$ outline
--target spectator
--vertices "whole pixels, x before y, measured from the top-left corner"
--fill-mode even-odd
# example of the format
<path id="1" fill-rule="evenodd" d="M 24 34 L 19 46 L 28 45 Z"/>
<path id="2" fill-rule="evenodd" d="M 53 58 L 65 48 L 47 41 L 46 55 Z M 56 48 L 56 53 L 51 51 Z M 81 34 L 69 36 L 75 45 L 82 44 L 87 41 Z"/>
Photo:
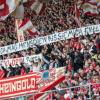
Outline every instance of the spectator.
<path id="1" fill-rule="evenodd" d="M 1 79 L 13 76 L 23 75 L 27 74 L 31 72 L 37 72 L 45 70 L 48 70 L 52 68 L 66 67 L 66 79 L 60 84 L 58 84 L 58 88 L 57 88 L 56 87 L 57 92 L 53 92 L 53 99 L 57 99 L 56 100 L 60 99 L 60 94 L 61 94 L 63 99 L 65 98 L 67 100 L 69 99 L 68 95 L 69 95 L 67 90 L 62 92 L 57 90 L 59 88 L 61 89 L 76 86 L 80 86 L 77 88 L 72 88 L 71 91 L 73 95 L 72 95 L 71 99 L 74 100 L 83 100 L 84 98 L 88 99 L 90 95 L 89 92 L 89 88 L 85 87 L 82 86 L 82 85 L 98 83 L 100 84 L 100 33 L 95 33 L 91 35 L 88 35 L 77 37 L 75 36 L 71 39 L 60 41 L 46 45 L 40 46 L 36 45 L 36 47 L 35 48 L 31 47 L 29 49 L 20 51 L 14 53 L 2 55 L 0 57 L 1 60 L 12 58 L 24 57 L 30 55 L 39 54 L 40 52 L 43 56 L 42 60 L 38 59 L 40 60 L 38 62 L 30 61 L 31 65 L 22 62 L 20 65 L 21 66 L 17 65 L 15 67 L 11 66 L 8 68 L 5 66 L 0 65 L 0 71 Z M 34 11 L 31 10 L 27 4 L 24 4 L 25 10 L 24 14 L 25 18 L 29 18 L 32 22 L 32 23 L 36 28 L 39 32 L 38 36 L 35 36 L 39 37 L 52 34 L 52 33 L 64 31 L 64 30 L 77 28 L 79 27 L 76 22 L 74 18 L 74 0 L 50 0 L 47 4 L 45 11 L 42 15 L 34 15 Z M 10 15 L 4 22 L 0 22 L 0 47 L 19 42 L 18 41 L 15 26 L 15 19 L 14 17 Z M 84 15 L 82 10 L 80 10 L 80 20 L 81 26 L 86 26 L 91 25 L 100 24 L 100 16 L 88 16 Z M 90 94 L 93 96 L 92 100 L 97 100 L 97 96 L 100 96 L 100 85 L 95 85 L 91 86 L 92 93 Z M 25 40 L 30 40 L 28 39 L 36 38 L 33 35 L 26 32 L 24 32 L 25 36 L 24 35 Z M 21 99 L 23 98 L 18 98 Z"/>

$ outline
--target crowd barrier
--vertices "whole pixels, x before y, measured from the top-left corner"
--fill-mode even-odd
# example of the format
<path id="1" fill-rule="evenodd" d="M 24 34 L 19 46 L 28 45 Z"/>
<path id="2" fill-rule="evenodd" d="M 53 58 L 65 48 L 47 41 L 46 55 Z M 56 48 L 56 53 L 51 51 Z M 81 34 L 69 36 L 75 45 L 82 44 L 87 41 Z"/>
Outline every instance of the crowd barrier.
<path id="1" fill-rule="evenodd" d="M 77 91 L 77 95 L 79 91 L 81 94 L 82 94 L 82 90 L 81 93 L 79 90 L 79 89 L 83 89 L 84 91 L 84 88 L 87 92 L 88 90 L 89 96 L 88 98 L 84 98 L 84 100 L 94 100 L 92 98 L 92 94 L 93 88 L 95 88 L 98 84 L 100 86 L 100 83 L 96 84 L 89 84 L 85 85 L 77 86 L 66 88 L 65 88 L 58 90 L 51 90 L 46 92 L 42 92 L 29 94 L 25 94 L 22 96 L 18 97 L 14 97 L 7 99 L 9 98 L 1 99 L 4 100 L 53 100 L 53 93 L 55 92 L 59 94 L 58 96 L 58 100 L 61 100 L 61 98 L 62 97 L 67 93 L 66 91 L 70 91 L 68 93 L 70 98 L 70 100 L 72 100 L 73 93 L 72 95 L 73 89 L 76 89 Z M 37 99 L 35 99 L 35 96 L 38 94 L 40 93 L 43 95 Z M 95 99 L 100 100 L 100 94 L 95 97 L 97 98 Z M 62 99 L 62 100 L 66 100 L 64 99 Z M 100 87 L 98 88 L 100 89 Z"/>

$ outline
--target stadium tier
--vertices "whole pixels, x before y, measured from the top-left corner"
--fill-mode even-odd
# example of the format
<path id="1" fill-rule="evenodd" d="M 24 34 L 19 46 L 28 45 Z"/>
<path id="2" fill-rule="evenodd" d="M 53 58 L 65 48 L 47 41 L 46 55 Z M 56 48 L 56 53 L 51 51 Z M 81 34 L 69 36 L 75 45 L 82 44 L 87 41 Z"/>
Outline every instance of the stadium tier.
<path id="1" fill-rule="evenodd" d="M 100 100 L 100 0 L 0 0 L 0 100 Z"/>

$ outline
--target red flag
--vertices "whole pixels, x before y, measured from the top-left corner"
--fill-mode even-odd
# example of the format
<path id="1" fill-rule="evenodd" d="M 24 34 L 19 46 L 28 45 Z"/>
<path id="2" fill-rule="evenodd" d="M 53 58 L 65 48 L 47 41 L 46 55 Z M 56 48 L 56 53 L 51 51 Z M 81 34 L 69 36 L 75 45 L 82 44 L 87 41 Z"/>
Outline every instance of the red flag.
<path id="1" fill-rule="evenodd" d="M 74 5 L 75 9 L 74 7 L 75 11 L 75 15 L 74 19 L 78 26 L 79 27 L 81 27 L 80 18 L 80 12 L 77 6 L 76 0 L 74 4 L 76 5 Z"/>
<path id="2" fill-rule="evenodd" d="M 24 31 L 25 31 L 31 27 L 33 27 L 33 25 L 31 21 L 29 20 L 31 19 L 26 18 L 28 19 L 24 19 L 22 23 L 19 27 L 19 29 L 23 30 Z"/>
<path id="3" fill-rule="evenodd" d="M 22 31 L 27 31 L 28 32 L 30 36 L 34 36 L 38 35 L 39 32 L 37 30 L 33 25 L 31 21 L 29 19 L 25 19 L 19 27 L 19 29 L 24 30 Z"/>
<path id="4" fill-rule="evenodd" d="M 76 3 L 75 5 L 75 15 L 79 20 L 80 16 L 80 13 L 79 8 L 78 10 Z"/>
<path id="5" fill-rule="evenodd" d="M 39 15 L 43 13 L 45 11 L 46 5 L 45 3 L 41 2 L 38 0 L 31 0 L 30 3 L 30 8 L 35 11 L 36 14 Z"/>
<path id="6" fill-rule="evenodd" d="M 30 36 L 34 36 L 38 35 L 38 32 L 34 26 L 32 29 L 29 29 L 27 30 Z"/>
<path id="7" fill-rule="evenodd" d="M 96 5 L 97 3 L 97 1 L 95 0 L 87 0 L 87 2 L 93 5 Z"/>
<path id="8" fill-rule="evenodd" d="M 16 8 L 18 5 L 20 0 L 0 0 L 0 20 L 4 20 L 7 16 L 8 18 L 8 15 L 12 13 Z"/>
<path id="9" fill-rule="evenodd" d="M 98 15 L 98 11 L 97 4 L 96 0 L 86 0 L 82 5 L 82 7 L 84 14 L 91 16 L 94 16 Z"/>
<path id="10" fill-rule="evenodd" d="M 0 0 L 0 19 L 3 19 L 2 16 L 7 16 L 9 13 L 9 8 L 7 4 L 6 5 L 6 0 Z"/>

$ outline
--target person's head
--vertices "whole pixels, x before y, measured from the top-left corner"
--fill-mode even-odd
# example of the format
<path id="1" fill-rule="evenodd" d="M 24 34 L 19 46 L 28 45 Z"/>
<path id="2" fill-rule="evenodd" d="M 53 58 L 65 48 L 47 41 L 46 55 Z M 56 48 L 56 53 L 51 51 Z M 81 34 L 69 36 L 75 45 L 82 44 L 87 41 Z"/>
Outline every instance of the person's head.
<path id="1" fill-rule="evenodd" d="M 100 70 L 100 65 L 97 65 L 95 68 L 95 69 L 98 73 Z"/>
<path id="2" fill-rule="evenodd" d="M 83 69 L 79 69 L 78 72 L 80 75 L 83 75 L 84 71 Z"/>
<path id="3" fill-rule="evenodd" d="M 93 70 L 93 66 L 91 64 L 89 68 L 91 70 Z"/>
<path id="4" fill-rule="evenodd" d="M 55 61 L 57 63 L 60 61 L 56 58 Z"/>
<path id="5" fill-rule="evenodd" d="M 96 75 L 98 73 L 96 72 L 98 71 L 94 70 L 92 71 L 93 75 Z"/>
<path id="6" fill-rule="evenodd" d="M 95 76 L 95 80 L 97 84 L 98 83 L 100 82 L 100 78 L 98 74 Z"/>
<path id="7" fill-rule="evenodd" d="M 64 94 L 64 99 L 66 100 L 70 100 L 70 94 Z"/>
<path id="8" fill-rule="evenodd" d="M 78 56 L 78 52 L 75 51 L 74 55 L 75 53 L 75 56 Z"/>
<path id="9" fill-rule="evenodd" d="M 98 97 L 94 96 L 93 95 L 92 100 L 97 100 L 97 98 Z"/>
<path id="10" fill-rule="evenodd" d="M 85 72 L 87 72 L 89 68 L 88 69 L 88 65 L 84 65 L 83 68 Z"/>
<path id="11" fill-rule="evenodd" d="M 87 60 L 88 64 L 91 64 L 92 60 L 91 62 L 91 59 L 89 59 Z"/>
<path id="12" fill-rule="evenodd" d="M 82 77 L 79 77 L 79 82 L 83 82 L 83 81 Z"/>
<path id="13" fill-rule="evenodd" d="M 63 53 L 66 53 L 67 52 L 66 48 L 63 48 Z"/>
<path id="14" fill-rule="evenodd" d="M 66 64 L 68 64 L 69 60 L 66 59 Z"/>
<path id="15" fill-rule="evenodd" d="M 74 95 L 72 99 L 73 100 L 78 100 L 78 96 L 76 95 Z"/>
<path id="16" fill-rule="evenodd" d="M 84 100 L 84 99 L 83 95 L 79 94 L 78 96 L 78 100 Z"/>
<path id="17" fill-rule="evenodd" d="M 86 53 L 87 53 L 88 50 L 85 48 L 87 47 L 85 47 L 83 52 Z"/>
<path id="18" fill-rule="evenodd" d="M 92 63 L 96 63 L 96 59 L 91 59 L 92 61 Z"/>
<path id="19" fill-rule="evenodd" d="M 71 72 L 68 71 L 66 74 L 66 79 L 71 78 L 72 75 Z"/>
<path id="20" fill-rule="evenodd" d="M 38 62 L 36 62 L 33 60 L 29 62 L 31 62 L 31 65 L 36 66 L 38 65 Z"/>
<path id="21" fill-rule="evenodd" d="M 56 44 L 54 44 L 54 48 L 58 48 Z"/>
<path id="22" fill-rule="evenodd" d="M 74 73 L 74 78 L 78 79 L 77 78 L 79 77 L 78 73 Z"/>

